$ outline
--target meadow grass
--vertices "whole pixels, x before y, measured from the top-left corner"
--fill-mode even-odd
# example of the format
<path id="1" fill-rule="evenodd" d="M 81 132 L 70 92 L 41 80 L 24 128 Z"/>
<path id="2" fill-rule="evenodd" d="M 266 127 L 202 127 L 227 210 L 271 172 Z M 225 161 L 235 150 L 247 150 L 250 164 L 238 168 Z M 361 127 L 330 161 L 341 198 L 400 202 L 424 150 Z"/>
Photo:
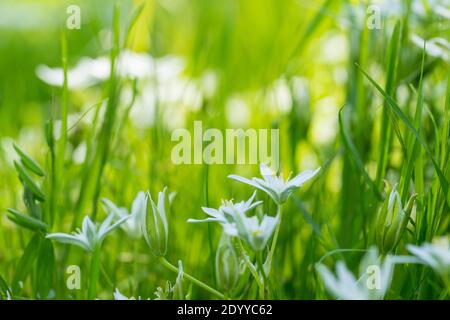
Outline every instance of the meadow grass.
<path id="1" fill-rule="evenodd" d="M 83 20 L 80 30 L 66 29 L 66 2 L 38 1 L 36 5 L 56 18 L 34 28 L 25 24 L 0 26 L 0 177 L 0 299 L 107 299 L 133 297 L 144 299 L 448 299 L 450 295 L 450 253 L 449 234 L 450 39 L 447 2 L 410 0 L 379 4 L 381 28 L 368 28 L 371 1 L 222 1 L 190 0 L 168 5 L 158 1 L 79 1 Z M 180 126 L 192 131 L 195 120 L 210 128 L 275 128 L 280 130 L 280 167 L 277 172 L 263 166 L 228 164 L 175 165 L 171 160 L 171 131 Z M 75 87 L 74 67 L 85 57 L 104 57 L 108 63 L 104 73 L 86 86 Z M 60 68 L 61 80 L 57 86 L 35 71 L 42 64 Z M 132 52 L 144 54 L 134 58 L 123 64 L 123 56 Z M 20 15 L 21 9 L 8 1 L 5 8 Z M 80 268 L 79 280 L 68 270 L 71 265 Z M 174 57 L 182 57 L 182 71 L 176 72 L 178 65 Z M 380 275 L 365 272 L 375 265 Z M 372 279 L 381 286 L 372 289 L 368 284 Z M 193 223 L 208 217 L 213 222 Z M 415 35 L 428 41 L 417 43 Z"/>

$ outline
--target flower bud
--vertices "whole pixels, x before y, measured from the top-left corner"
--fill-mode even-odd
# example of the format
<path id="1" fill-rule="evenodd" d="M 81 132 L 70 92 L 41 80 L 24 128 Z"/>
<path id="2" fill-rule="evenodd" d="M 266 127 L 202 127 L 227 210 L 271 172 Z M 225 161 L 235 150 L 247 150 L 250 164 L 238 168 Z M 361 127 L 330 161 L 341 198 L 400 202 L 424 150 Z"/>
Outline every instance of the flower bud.
<path id="1" fill-rule="evenodd" d="M 400 241 L 408 223 L 417 193 L 411 196 L 405 208 L 403 208 L 400 195 L 396 189 L 396 184 L 392 188 L 387 182 L 387 192 L 389 193 L 389 197 L 385 199 L 383 204 L 378 213 L 377 220 L 376 241 L 381 253 L 386 254 L 394 250 Z"/>
<path id="2" fill-rule="evenodd" d="M 236 285 L 239 277 L 239 262 L 236 251 L 229 237 L 225 233 L 222 237 L 216 252 L 215 266 L 216 270 L 217 283 L 222 290 L 229 291 L 233 289 Z"/>
<path id="3" fill-rule="evenodd" d="M 141 229 L 146 241 L 153 253 L 157 256 L 164 256 L 167 250 L 168 236 L 168 226 L 167 215 L 169 208 L 169 202 L 166 193 L 166 188 L 164 188 L 162 192 L 159 192 L 157 206 L 148 191 L 146 194 L 145 214 L 141 218 Z"/>

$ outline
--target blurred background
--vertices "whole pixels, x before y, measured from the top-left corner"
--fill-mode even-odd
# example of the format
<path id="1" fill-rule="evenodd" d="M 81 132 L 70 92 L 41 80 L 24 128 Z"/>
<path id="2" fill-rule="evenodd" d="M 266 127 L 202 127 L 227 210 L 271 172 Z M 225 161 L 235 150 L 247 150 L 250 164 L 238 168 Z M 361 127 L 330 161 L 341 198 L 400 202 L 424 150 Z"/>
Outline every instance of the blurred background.
<path id="1" fill-rule="evenodd" d="M 322 166 L 321 177 L 303 189 L 288 207 L 281 233 L 281 244 L 274 273 L 279 281 L 278 298 L 300 299 L 325 297 L 314 274 L 306 277 L 315 262 L 328 251 L 339 248 L 366 248 L 370 243 L 370 219 L 376 211 L 377 202 L 344 151 L 339 133 L 338 112 L 345 105 L 345 119 L 365 167 L 371 178 L 376 176 L 380 137 L 380 122 L 383 102 L 357 68 L 357 63 L 385 88 L 389 45 L 396 22 L 402 23 L 402 37 L 393 95 L 411 116 L 416 101 L 414 89 L 418 85 L 424 40 L 428 40 L 424 82 L 424 94 L 429 112 L 423 118 L 424 136 L 433 144 L 433 120 L 439 122 L 443 111 L 450 58 L 450 6 L 447 0 L 374 1 L 232 0 L 155 0 L 143 1 L 119 0 L 121 40 L 127 39 L 119 55 L 118 76 L 120 80 L 117 115 L 107 163 L 101 175 L 100 195 L 128 208 L 137 192 L 148 189 L 154 194 L 165 186 L 177 193 L 171 212 L 169 258 L 174 264 L 180 258 L 186 270 L 214 284 L 214 254 L 221 231 L 216 225 L 188 225 L 187 218 L 203 218 L 201 206 L 218 207 L 222 199 L 245 200 L 251 195 L 252 189 L 225 178 L 233 172 L 248 177 L 258 175 L 258 165 L 175 165 L 170 161 L 172 129 L 193 127 L 193 120 L 202 120 L 205 128 L 280 128 L 281 172 L 285 175 Z M 48 169 L 50 161 L 45 135 L 45 123 L 52 118 L 56 136 L 61 129 L 61 106 L 65 98 L 62 86 L 62 37 L 67 39 L 68 87 L 68 135 L 52 230 L 67 232 L 80 225 L 82 216 L 96 212 L 100 218 L 106 215 L 99 204 L 91 159 L 99 152 L 97 135 L 101 128 L 102 111 L 108 96 L 109 59 L 113 41 L 113 1 L 49 0 L 1 0 L 0 8 L 0 213 L 0 275 L 10 280 L 30 235 L 29 231 L 20 230 L 2 214 L 8 207 L 23 208 L 21 186 L 14 170 L 13 140 Z M 154 261 L 143 240 L 125 241 L 126 235 L 120 232 L 105 241 L 100 298 L 110 298 L 115 287 L 119 287 L 124 293 L 151 297 L 157 286 L 175 278 Z M 55 294 L 58 298 L 78 298 L 77 293 L 64 288 L 65 266 L 75 263 L 83 268 L 88 264 L 80 249 L 73 248 L 65 265 L 57 263 L 58 289 Z M 403 158 L 401 144 L 394 140 L 388 160 L 386 178 L 397 181 Z M 71 15 L 67 10 L 72 4 L 80 9 L 81 25 L 79 29 L 69 29 L 66 24 Z M 414 294 L 399 285 L 394 294 L 410 297 Z M 55 245 L 56 261 L 62 262 L 63 245 Z M 31 286 L 25 282 L 23 296 L 33 296 Z M 274 215 L 275 209 L 267 200 L 263 210 Z M 203 298 L 206 294 L 194 286 L 192 296 Z M 348 263 L 355 265 L 359 255 L 348 255 Z M 376 27 L 378 12 L 380 24 Z"/>

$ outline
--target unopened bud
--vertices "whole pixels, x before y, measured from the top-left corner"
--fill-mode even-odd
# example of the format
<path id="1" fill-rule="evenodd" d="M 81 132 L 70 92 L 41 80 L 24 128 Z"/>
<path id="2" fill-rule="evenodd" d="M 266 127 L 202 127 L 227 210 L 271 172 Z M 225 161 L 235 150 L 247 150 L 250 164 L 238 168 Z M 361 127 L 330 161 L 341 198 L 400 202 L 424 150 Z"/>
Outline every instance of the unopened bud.
<path id="1" fill-rule="evenodd" d="M 378 247 L 383 254 L 387 254 L 395 249 L 400 241 L 407 226 L 417 194 L 411 196 L 405 208 L 403 208 L 400 195 L 396 189 L 396 184 L 392 188 L 388 183 L 387 188 L 389 195 L 384 202 L 378 213 L 377 222 L 376 239 Z"/>
<path id="2" fill-rule="evenodd" d="M 229 237 L 225 235 L 223 235 L 218 247 L 216 254 L 216 258 L 215 262 L 217 282 L 221 289 L 228 291 L 234 288 L 237 283 L 239 275 L 239 263 L 237 254 L 235 249 Z"/>
<path id="3" fill-rule="evenodd" d="M 142 216 L 141 225 L 142 232 L 147 243 L 154 254 L 158 256 L 164 256 L 167 250 L 168 236 L 168 226 L 167 215 L 169 208 L 169 202 L 166 193 L 166 188 L 161 192 L 159 192 L 157 206 L 154 202 L 149 192 L 146 195 L 146 206 L 145 215 Z"/>

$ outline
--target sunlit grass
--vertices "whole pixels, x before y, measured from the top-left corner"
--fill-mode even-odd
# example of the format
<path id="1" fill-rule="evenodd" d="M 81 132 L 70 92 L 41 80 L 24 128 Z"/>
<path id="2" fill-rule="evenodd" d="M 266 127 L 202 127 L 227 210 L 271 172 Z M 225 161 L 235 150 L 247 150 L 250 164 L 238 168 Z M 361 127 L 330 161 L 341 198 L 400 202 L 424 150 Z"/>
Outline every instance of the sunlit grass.
<path id="1" fill-rule="evenodd" d="M 40 0 L 26 22 L 0 23 L 0 206 L 0 299 L 106 299 L 134 297 L 144 299 L 242 298 L 247 299 L 448 299 L 450 295 L 450 249 L 448 240 L 450 203 L 449 182 L 450 86 L 449 3 L 429 0 L 379 1 L 381 25 L 377 30 L 367 27 L 369 1 L 207 1 L 116 1 L 78 1 L 83 17 L 80 31 L 65 29 L 66 3 Z M 280 130 L 280 167 L 278 173 L 262 165 L 175 165 L 171 160 L 171 130 L 182 127 L 193 132 L 194 121 L 202 121 L 204 128 L 275 128 Z M 379 266 L 381 286 L 374 289 L 366 286 L 371 266 Z M 78 290 L 68 284 L 73 283 L 68 267 L 78 265 L 81 277 Z M 26 16 L 22 6 L 9 1 L 1 5 L 19 17 Z M 41 22 L 42 12 L 52 13 L 51 18 Z M 189 223 L 207 218 L 209 223 Z"/>

